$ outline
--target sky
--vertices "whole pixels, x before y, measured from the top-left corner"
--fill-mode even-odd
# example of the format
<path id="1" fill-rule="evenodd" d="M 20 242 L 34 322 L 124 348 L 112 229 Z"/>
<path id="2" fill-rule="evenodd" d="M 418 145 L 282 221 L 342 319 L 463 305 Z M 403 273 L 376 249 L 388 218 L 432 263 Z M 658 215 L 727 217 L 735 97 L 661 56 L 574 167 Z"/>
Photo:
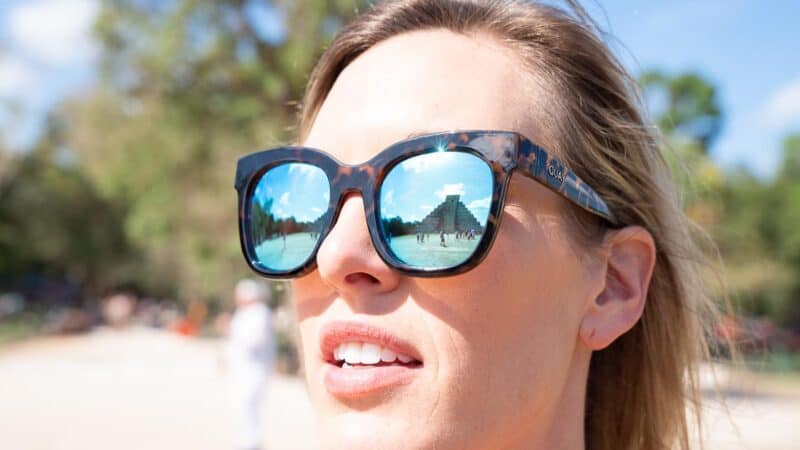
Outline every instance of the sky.
<path id="1" fill-rule="evenodd" d="M 612 48 L 634 74 L 655 67 L 674 74 L 695 70 L 719 87 L 726 122 L 720 137 L 712 149 L 712 158 L 724 167 L 744 166 L 760 176 L 770 176 L 779 164 L 781 140 L 791 131 L 800 130 L 800 0 L 653 1 L 615 0 L 585 1 L 587 9 L 613 37 Z M 65 98 L 79 94 L 96 80 L 97 46 L 91 36 L 91 26 L 99 10 L 99 0 L 0 0 L 0 135 L 11 148 L 23 149 L 35 140 L 46 112 Z M 280 41 L 282 30 L 279 15 L 255 7 L 250 13 L 264 22 L 261 31 L 266 40 Z"/>
<path id="2" fill-rule="evenodd" d="M 99 11 L 99 4 L 93 0 L 0 0 L 0 137 L 13 149 L 23 148 L 30 145 L 41 130 L 41 125 L 46 112 L 68 96 L 75 95 L 92 84 L 95 78 L 97 57 L 97 47 L 91 38 L 91 26 Z M 3 104 L 12 106 L 4 109 Z"/>

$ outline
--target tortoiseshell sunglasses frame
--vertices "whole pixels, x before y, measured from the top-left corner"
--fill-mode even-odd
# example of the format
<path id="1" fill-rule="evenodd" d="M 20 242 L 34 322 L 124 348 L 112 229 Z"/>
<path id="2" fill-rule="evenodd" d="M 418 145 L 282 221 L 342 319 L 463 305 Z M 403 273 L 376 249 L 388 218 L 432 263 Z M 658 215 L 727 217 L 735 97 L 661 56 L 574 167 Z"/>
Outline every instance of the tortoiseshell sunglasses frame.
<path id="1" fill-rule="evenodd" d="M 369 232 L 374 248 L 387 265 L 407 275 L 421 277 L 449 276 L 465 272 L 477 266 L 486 256 L 499 228 L 508 185 L 512 171 L 516 169 L 582 208 L 605 219 L 611 226 L 619 226 L 618 221 L 598 194 L 560 161 L 519 133 L 507 131 L 468 130 L 437 133 L 411 138 L 391 145 L 366 162 L 358 165 L 345 165 L 323 151 L 307 147 L 280 147 L 251 154 L 238 159 L 235 186 L 238 193 L 239 225 L 241 247 L 247 263 L 254 271 L 267 278 L 283 279 L 302 276 L 316 269 L 316 252 L 336 221 L 346 195 L 350 193 L 360 193 L 363 199 Z M 492 198 L 485 230 L 478 245 L 472 255 L 462 263 L 454 267 L 426 269 L 407 265 L 392 254 L 379 225 L 379 192 L 384 178 L 396 164 L 424 153 L 459 151 L 476 155 L 488 164 L 493 174 Z M 258 264 L 250 237 L 250 206 L 255 186 L 267 170 L 279 165 L 292 162 L 309 164 L 320 168 L 329 179 L 330 199 L 317 243 L 308 258 L 301 266 L 289 271 L 271 271 Z"/>

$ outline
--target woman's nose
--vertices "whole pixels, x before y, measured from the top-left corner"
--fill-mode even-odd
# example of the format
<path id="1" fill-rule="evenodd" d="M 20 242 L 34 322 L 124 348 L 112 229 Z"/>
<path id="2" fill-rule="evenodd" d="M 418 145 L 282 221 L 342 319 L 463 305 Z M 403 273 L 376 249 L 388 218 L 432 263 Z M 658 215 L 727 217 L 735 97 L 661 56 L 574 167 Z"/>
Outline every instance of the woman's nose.
<path id="1" fill-rule="evenodd" d="M 401 274 L 386 265 L 375 250 L 369 235 L 362 196 L 353 194 L 346 198 L 335 224 L 322 243 L 317 254 L 317 266 L 321 279 L 345 297 L 360 297 L 365 295 L 385 293 L 392 290 L 399 284 Z"/>

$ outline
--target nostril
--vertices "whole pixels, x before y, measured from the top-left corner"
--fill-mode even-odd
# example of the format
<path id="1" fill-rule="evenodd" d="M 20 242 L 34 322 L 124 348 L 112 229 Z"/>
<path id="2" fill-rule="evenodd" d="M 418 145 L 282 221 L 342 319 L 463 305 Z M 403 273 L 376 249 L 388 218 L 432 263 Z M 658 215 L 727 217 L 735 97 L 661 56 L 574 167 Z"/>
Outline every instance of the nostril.
<path id="1" fill-rule="evenodd" d="M 349 274 L 345 277 L 345 282 L 352 284 L 357 284 L 363 282 L 370 284 L 376 284 L 380 281 L 375 277 L 367 273 L 362 272 L 358 272 Z"/>

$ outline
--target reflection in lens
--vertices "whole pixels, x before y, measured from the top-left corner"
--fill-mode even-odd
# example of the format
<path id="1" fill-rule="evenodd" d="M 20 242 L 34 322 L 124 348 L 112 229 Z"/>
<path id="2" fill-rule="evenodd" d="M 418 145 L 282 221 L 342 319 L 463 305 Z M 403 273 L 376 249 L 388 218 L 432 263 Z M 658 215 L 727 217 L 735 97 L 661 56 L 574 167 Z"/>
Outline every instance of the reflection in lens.
<path id="1" fill-rule="evenodd" d="M 299 267 L 307 260 L 318 242 L 328 207 L 330 192 L 328 180 L 324 172 L 318 167 L 302 163 L 286 163 L 270 169 L 259 180 L 253 192 L 250 208 L 250 234 L 257 264 L 270 271 L 288 271 Z"/>
<path id="2" fill-rule="evenodd" d="M 465 261 L 473 254 L 481 239 L 487 223 L 493 188 L 493 176 L 488 164 L 473 154 L 461 152 L 433 152 L 410 158 L 393 167 L 384 180 L 380 192 L 379 218 L 384 236 L 392 253 L 405 264 L 424 269 L 440 269 L 453 267 Z"/>

